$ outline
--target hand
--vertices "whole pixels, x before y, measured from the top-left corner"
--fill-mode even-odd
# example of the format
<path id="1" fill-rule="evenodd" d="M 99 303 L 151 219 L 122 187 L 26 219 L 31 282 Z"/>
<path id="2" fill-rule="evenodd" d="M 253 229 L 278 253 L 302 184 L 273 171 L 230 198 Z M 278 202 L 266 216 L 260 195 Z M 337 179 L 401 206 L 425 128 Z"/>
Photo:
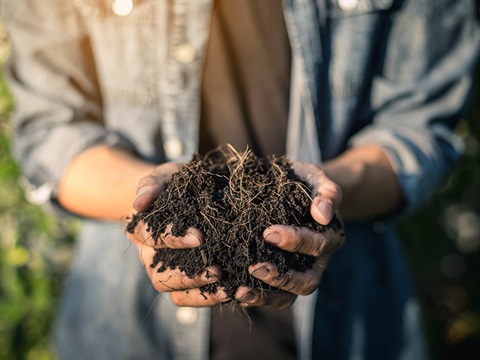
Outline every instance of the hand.
<path id="1" fill-rule="evenodd" d="M 161 242 L 155 242 L 147 228 L 145 223 L 139 222 L 133 233 L 126 233 L 130 240 L 137 246 L 140 258 L 155 289 L 160 292 L 169 292 L 173 303 L 179 306 L 212 306 L 221 302 L 229 301 L 223 290 L 219 290 L 213 294 L 207 294 L 201 293 L 199 288 L 210 283 L 217 282 L 220 276 L 220 271 L 214 267 L 209 267 L 193 278 L 189 278 L 178 269 L 158 272 L 161 263 L 154 267 L 149 266 L 153 263 L 156 248 L 189 248 L 201 245 L 204 241 L 203 234 L 196 229 L 190 228 L 184 237 L 176 237 L 170 234 L 168 228 L 161 236 Z M 166 163 L 157 167 L 153 173 L 141 179 L 138 184 L 137 191 L 137 196 L 133 204 L 134 211 L 138 212 L 147 211 L 171 179 L 173 174 L 179 170 L 179 165 L 174 163 Z"/>
<path id="2" fill-rule="evenodd" d="M 258 289 L 241 288 L 237 292 L 235 297 L 244 306 L 254 306 L 269 305 L 281 308 L 287 308 L 292 305 L 298 295 L 307 295 L 313 292 L 318 286 L 332 253 L 342 246 L 344 239 L 343 231 L 337 232 L 331 228 L 323 233 L 316 233 L 308 229 L 282 225 L 272 225 L 264 231 L 263 236 L 266 241 L 286 251 L 306 254 L 316 258 L 313 268 L 305 272 L 299 272 L 291 271 L 281 277 L 274 266 L 270 263 L 264 263 L 254 264 L 249 267 L 249 271 L 252 275 L 266 283 L 279 289 L 278 291 L 266 291 Z M 342 193 L 340 187 L 329 179 L 319 167 L 313 164 L 297 162 L 293 164 L 293 169 L 299 177 L 307 183 L 312 190 L 312 203 L 310 209 L 311 214 L 315 221 L 326 226 L 331 220 L 342 199 Z"/>

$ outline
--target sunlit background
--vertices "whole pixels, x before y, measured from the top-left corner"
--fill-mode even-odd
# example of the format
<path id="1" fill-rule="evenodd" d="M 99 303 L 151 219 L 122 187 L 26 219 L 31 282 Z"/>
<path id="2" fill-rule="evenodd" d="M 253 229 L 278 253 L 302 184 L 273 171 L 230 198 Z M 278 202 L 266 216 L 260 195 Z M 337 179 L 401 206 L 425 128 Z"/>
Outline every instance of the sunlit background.
<path id="1" fill-rule="evenodd" d="M 463 137 L 467 145 L 465 154 L 450 177 L 429 204 L 412 216 L 399 224 L 404 238 L 404 246 L 412 270 L 413 278 L 422 302 L 424 317 L 432 359 L 480 359 L 480 139 L 480 77 L 478 81 L 471 110 L 458 127 L 458 134 Z M 0 359 L 52 359 L 53 355 L 49 346 L 49 331 L 58 301 L 62 280 L 69 266 L 78 223 L 72 219 L 62 219 L 58 221 L 41 209 L 27 202 L 21 189 L 19 168 L 12 159 L 10 148 L 12 127 L 8 116 L 14 105 L 5 85 L 3 75 L 0 70 Z M 9 51 L 8 42 L 0 24 L 0 65 L 4 63 Z M 129 12 L 128 1 L 121 0 L 117 12 Z"/>

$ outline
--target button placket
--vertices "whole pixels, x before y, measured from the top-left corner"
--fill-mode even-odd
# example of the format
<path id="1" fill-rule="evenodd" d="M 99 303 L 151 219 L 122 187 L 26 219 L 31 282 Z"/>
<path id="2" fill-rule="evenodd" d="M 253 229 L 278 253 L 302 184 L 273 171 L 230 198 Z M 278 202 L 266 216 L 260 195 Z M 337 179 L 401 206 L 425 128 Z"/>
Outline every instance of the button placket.
<path id="1" fill-rule="evenodd" d="M 162 120 L 162 130 L 164 141 L 164 149 L 167 160 L 174 161 L 179 160 L 184 154 L 185 150 L 185 145 L 182 140 L 183 134 L 180 129 L 188 130 L 188 127 L 184 126 L 182 114 L 179 114 L 177 107 L 182 86 L 181 66 L 195 61 L 196 53 L 193 47 L 185 41 L 186 11 L 186 4 L 183 2 L 173 2 L 172 7 L 172 21 L 170 29 L 171 33 L 169 47 L 172 55 L 168 60 L 168 65 L 166 90 L 165 115 Z"/>

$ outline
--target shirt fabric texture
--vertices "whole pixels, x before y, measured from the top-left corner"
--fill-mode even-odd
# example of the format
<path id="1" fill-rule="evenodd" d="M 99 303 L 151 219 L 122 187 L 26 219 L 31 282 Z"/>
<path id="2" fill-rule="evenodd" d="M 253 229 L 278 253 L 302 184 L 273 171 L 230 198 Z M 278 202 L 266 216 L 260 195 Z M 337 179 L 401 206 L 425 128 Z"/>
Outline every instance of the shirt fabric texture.
<path id="1" fill-rule="evenodd" d="M 188 160 L 199 144 L 200 95 L 202 71 L 210 27 L 212 0 L 135 1 L 132 13 L 122 17 L 112 13 L 110 0 L 81 0 L 46 2 L 22 0 L 2 3 L 2 18 L 13 45 L 13 52 L 6 70 L 12 92 L 17 97 L 15 153 L 21 160 L 30 198 L 58 208 L 55 199 L 58 182 L 72 158 L 94 144 L 107 144 L 127 149 L 152 162 Z M 350 0 L 284 0 L 283 9 L 292 52 L 291 87 L 286 152 L 292 159 L 319 163 L 336 156 L 349 147 L 375 143 L 385 148 L 406 198 L 405 214 L 424 202 L 449 171 L 462 148 L 453 131 L 469 93 L 480 46 L 474 0 Z M 184 309 L 173 306 L 168 295 L 155 293 L 119 223 L 85 219 L 56 325 L 55 342 L 60 357 L 82 359 L 208 359 L 210 308 Z M 313 294 L 297 298 L 293 308 L 299 359 L 426 359 L 418 307 L 392 221 L 377 219 L 346 224 L 347 241 L 332 257 L 319 288 Z"/>

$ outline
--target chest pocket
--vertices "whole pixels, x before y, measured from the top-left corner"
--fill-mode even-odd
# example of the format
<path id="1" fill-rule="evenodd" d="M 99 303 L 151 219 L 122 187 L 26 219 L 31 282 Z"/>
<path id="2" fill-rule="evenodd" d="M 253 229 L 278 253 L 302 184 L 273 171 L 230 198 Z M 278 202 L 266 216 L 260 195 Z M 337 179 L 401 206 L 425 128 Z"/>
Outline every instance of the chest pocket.
<path id="1" fill-rule="evenodd" d="M 159 24 L 163 12 L 157 7 L 162 7 L 163 2 L 144 0 L 74 0 L 76 7 L 86 23 L 89 30 L 91 45 L 94 51 L 99 83 L 102 89 L 104 100 L 108 103 L 112 102 L 143 106 L 153 103 L 157 99 L 156 81 L 159 77 L 157 63 L 162 54 L 162 28 Z"/>
<path id="2" fill-rule="evenodd" d="M 332 39 L 329 45 L 328 53 L 330 58 L 329 76 L 330 90 L 330 95 L 333 99 L 337 98 L 342 99 L 355 98 L 365 85 L 365 79 L 369 79 L 369 74 L 372 70 L 372 63 L 374 54 L 384 32 L 385 23 L 394 4 L 394 0 L 327 0 L 327 9 L 328 25 Z"/>

